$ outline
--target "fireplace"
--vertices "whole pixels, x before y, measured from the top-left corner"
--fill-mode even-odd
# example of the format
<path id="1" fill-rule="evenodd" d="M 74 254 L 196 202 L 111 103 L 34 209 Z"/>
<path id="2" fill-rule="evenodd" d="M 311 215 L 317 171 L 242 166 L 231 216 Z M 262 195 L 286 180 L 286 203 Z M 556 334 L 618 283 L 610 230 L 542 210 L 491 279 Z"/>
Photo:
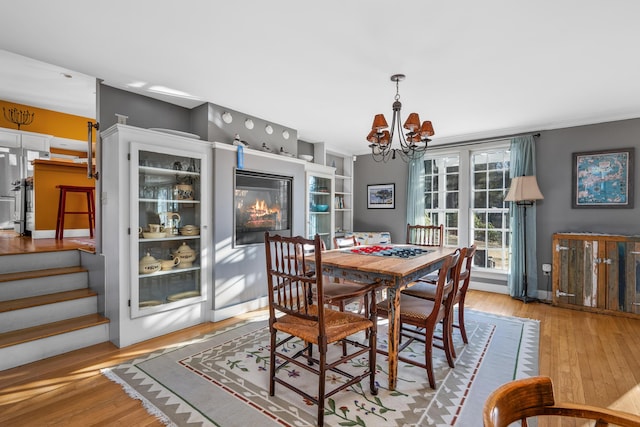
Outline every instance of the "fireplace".
<path id="1" fill-rule="evenodd" d="M 235 246 L 260 243 L 264 243 L 264 231 L 270 231 L 290 237 L 292 225 L 291 218 L 292 201 L 292 177 L 274 175 L 260 172 L 242 170 L 236 169 L 235 174 L 234 200 L 235 212 L 235 234 L 234 238 Z"/>

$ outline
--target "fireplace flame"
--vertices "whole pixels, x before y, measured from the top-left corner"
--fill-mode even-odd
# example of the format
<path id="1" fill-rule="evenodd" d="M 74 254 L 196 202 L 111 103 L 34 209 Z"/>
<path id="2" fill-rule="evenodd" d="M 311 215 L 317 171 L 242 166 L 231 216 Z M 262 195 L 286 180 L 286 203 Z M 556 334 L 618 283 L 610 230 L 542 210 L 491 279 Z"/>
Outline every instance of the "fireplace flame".
<path id="1" fill-rule="evenodd" d="M 265 200 L 259 200 L 256 200 L 255 204 L 248 209 L 249 214 L 250 213 L 251 217 L 255 219 L 267 216 L 271 216 L 275 214 L 278 220 L 280 220 L 280 209 L 278 205 L 275 205 L 271 207 L 268 206 Z"/>

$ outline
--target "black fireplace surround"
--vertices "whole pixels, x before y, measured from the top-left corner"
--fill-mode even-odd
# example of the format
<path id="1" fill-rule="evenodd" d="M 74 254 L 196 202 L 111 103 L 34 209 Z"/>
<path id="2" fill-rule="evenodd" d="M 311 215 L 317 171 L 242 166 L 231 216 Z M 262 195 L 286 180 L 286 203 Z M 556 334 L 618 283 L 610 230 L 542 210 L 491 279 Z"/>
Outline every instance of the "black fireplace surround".
<path id="1" fill-rule="evenodd" d="M 291 236 L 292 187 L 293 177 L 275 175 L 261 172 L 236 169 L 234 188 L 235 229 L 234 242 L 235 246 L 264 243 L 264 231 L 269 231 L 286 236 Z"/>

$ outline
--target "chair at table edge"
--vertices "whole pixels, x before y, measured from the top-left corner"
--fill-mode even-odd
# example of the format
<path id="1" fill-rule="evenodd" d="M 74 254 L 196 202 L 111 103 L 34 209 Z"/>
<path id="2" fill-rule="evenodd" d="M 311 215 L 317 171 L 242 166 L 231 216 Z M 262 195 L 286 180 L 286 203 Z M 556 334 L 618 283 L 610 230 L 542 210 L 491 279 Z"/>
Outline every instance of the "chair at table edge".
<path id="1" fill-rule="evenodd" d="M 432 225 L 433 226 L 425 225 L 412 225 L 407 222 L 406 235 L 406 244 L 410 244 L 431 247 L 441 247 L 444 243 L 444 227 L 442 223 L 438 226 Z"/>
<path id="2" fill-rule="evenodd" d="M 431 389 L 435 389 L 435 379 L 433 371 L 433 341 L 435 329 L 438 323 L 444 319 L 446 314 L 445 300 L 448 294 L 454 293 L 457 282 L 454 272 L 460 257 L 460 251 L 447 256 L 444 260 L 439 273 L 436 298 L 432 300 L 417 298 L 404 294 L 400 294 L 400 334 L 403 335 L 404 325 L 407 324 L 424 329 L 424 337 L 404 334 L 410 339 L 398 347 L 398 360 L 423 368 L 427 371 L 427 375 Z M 414 340 L 418 340 L 425 343 L 425 363 L 423 364 L 414 359 L 405 358 L 401 356 L 400 352 Z M 443 322 L 443 349 L 445 353 L 450 367 L 454 367 L 451 351 L 451 341 L 445 338 L 450 335 L 448 322 Z M 378 303 L 378 317 L 388 317 L 390 309 L 388 299 Z M 388 355 L 388 351 L 378 350 L 378 353 Z"/>
<path id="3" fill-rule="evenodd" d="M 377 386 L 375 381 L 377 325 L 375 290 L 378 285 L 362 286 L 360 292 L 371 294 L 371 305 L 369 309 L 369 318 L 357 314 L 332 310 L 314 302 L 313 289 L 318 300 L 322 302 L 324 279 L 322 275 L 307 269 L 305 258 L 312 256 L 317 267 L 316 271 L 321 271 L 322 259 L 321 239 L 317 234 L 312 241 L 299 236 L 286 237 L 265 233 L 265 251 L 269 305 L 270 354 L 269 393 L 274 396 L 276 382 L 299 394 L 318 405 L 317 422 L 319 426 L 323 425 L 325 399 L 369 376 L 370 391 L 373 395 L 377 395 Z M 277 370 L 287 362 L 318 375 L 318 397 L 314 397 L 276 376 Z M 328 363 L 327 356 L 328 345 L 334 342 L 345 340 L 359 349 L 348 355 L 344 355 L 335 361 Z M 349 374 L 336 367 L 368 352 L 369 362 L 366 370 L 361 375 Z M 345 377 L 346 381 L 329 392 L 325 392 L 326 371 L 335 372 Z M 279 347 L 295 337 L 305 341 L 305 347 L 294 354 L 290 352 L 277 352 Z M 367 332 L 368 346 L 348 338 L 359 331 Z M 304 253 L 303 245 L 314 245 L 314 251 L 308 255 Z M 313 358 L 312 350 L 314 343 L 318 348 L 319 358 Z M 289 336 L 277 341 L 278 331 Z M 306 363 L 297 360 L 302 355 Z M 284 315 L 277 316 L 276 311 Z M 273 278 L 277 278 L 276 285 Z M 317 369 L 312 366 L 319 365 Z"/>
<path id="4" fill-rule="evenodd" d="M 538 416 L 558 416 L 596 420 L 596 426 L 607 426 L 611 423 L 627 427 L 640 427 L 640 416 L 612 409 L 583 404 L 562 402 L 558 403 L 555 400 L 552 381 L 548 376 L 538 376 L 511 381 L 502 385 L 492 392 L 486 400 L 483 407 L 483 427 L 506 427 L 516 421 L 521 421 L 523 426 L 527 426 L 526 418 Z"/>
<path id="5" fill-rule="evenodd" d="M 340 311 L 344 311 L 347 303 L 356 300 L 360 302 L 360 308 L 366 318 L 368 315 L 369 300 L 367 294 L 362 295 L 359 288 L 370 286 L 369 284 L 349 281 L 342 279 L 328 277 L 324 284 L 325 298 L 325 303 L 336 306 Z M 314 249 L 305 245 L 304 249 L 306 253 L 311 253 Z M 326 251 L 326 246 L 323 240 L 321 240 L 321 250 Z M 357 246 L 357 242 L 354 237 L 353 241 Z M 335 237 L 334 244 L 335 246 Z"/>
<path id="6" fill-rule="evenodd" d="M 355 246 L 359 246 L 359 243 L 354 235 L 347 237 L 334 237 L 333 240 L 334 249 L 340 249 L 347 248 Z"/>
<path id="7" fill-rule="evenodd" d="M 452 323 L 452 327 L 460 330 L 461 336 L 464 343 L 468 345 L 468 339 L 464 319 L 464 304 L 469 286 L 470 280 L 471 269 L 473 265 L 473 260 L 476 250 L 475 244 L 466 248 L 466 252 L 459 262 L 465 266 L 464 272 L 461 268 L 459 275 L 459 280 L 463 284 L 459 286 L 451 307 Z M 402 291 L 407 294 L 421 298 L 432 299 L 434 295 L 434 282 L 429 278 L 421 278 L 411 286 Z M 458 323 L 453 322 L 453 307 L 458 303 Z"/>

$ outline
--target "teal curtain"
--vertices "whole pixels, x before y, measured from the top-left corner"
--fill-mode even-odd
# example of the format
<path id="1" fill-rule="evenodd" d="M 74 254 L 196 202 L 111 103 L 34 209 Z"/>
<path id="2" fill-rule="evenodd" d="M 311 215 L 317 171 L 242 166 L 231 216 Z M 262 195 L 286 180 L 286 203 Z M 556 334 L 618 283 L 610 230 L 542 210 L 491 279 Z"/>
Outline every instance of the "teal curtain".
<path id="1" fill-rule="evenodd" d="M 536 210 L 535 203 L 531 206 L 519 206 L 514 202 L 508 202 L 510 206 L 510 226 L 512 238 L 511 243 L 511 255 L 510 272 L 508 280 L 509 293 L 513 297 L 523 297 L 523 280 L 525 256 L 524 251 L 526 251 L 528 292 L 529 297 L 537 298 L 538 285 L 537 280 L 536 233 Z M 510 177 L 536 175 L 535 160 L 535 144 L 533 136 L 520 136 L 512 139 L 510 145 Z M 526 249 L 524 245 L 524 209 L 526 209 Z"/>
<path id="2" fill-rule="evenodd" d="M 424 175 L 425 171 L 424 164 L 424 158 L 410 160 L 409 166 L 407 191 L 407 213 L 406 222 L 415 225 L 425 225 L 425 197 L 424 193 L 425 189 L 424 184 Z"/>

